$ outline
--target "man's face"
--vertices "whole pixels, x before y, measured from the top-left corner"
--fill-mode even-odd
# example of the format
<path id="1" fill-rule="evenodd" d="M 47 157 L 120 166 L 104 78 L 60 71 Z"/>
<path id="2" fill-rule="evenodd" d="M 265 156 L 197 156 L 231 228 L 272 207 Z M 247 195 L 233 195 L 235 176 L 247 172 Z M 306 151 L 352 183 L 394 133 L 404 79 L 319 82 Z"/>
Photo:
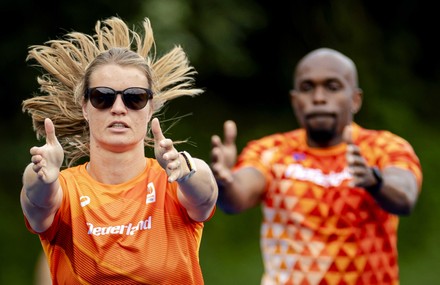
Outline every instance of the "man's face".
<path id="1" fill-rule="evenodd" d="M 336 58 L 330 57 L 315 59 L 312 58 L 302 63 L 298 68 L 295 79 L 295 90 L 292 91 L 292 103 L 298 120 L 301 126 L 307 130 L 308 138 L 308 143 L 312 146 L 330 146 L 341 142 L 341 138 L 344 126 L 351 123 L 353 117 L 353 113 L 358 110 L 357 102 L 359 94 L 358 90 L 353 84 L 350 73 L 347 67 Z"/>

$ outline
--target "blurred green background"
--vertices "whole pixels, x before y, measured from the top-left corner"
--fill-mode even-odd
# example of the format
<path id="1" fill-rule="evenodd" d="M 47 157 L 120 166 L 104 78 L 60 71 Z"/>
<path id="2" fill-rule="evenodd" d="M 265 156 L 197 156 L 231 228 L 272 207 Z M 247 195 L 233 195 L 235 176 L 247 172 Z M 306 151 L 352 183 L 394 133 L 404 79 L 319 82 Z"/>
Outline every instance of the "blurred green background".
<path id="1" fill-rule="evenodd" d="M 224 120 L 233 119 L 237 121 L 239 130 L 238 147 L 242 148 L 247 141 L 275 132 L 287 131 L 297 126 L 288 99 L 292 69 L 301 56 L 312 49 L 323 46 L 338 49 L 355 60 L 359 70 L 360 84 L 365 94 L 364 107 L 355 119 L 365 127 L 389 130 L 404 137 L 413 145 L 421 160 L 424 173 L 423 192 L 413 214 L 402 218 L 399 233 L 399 259 L 402 285 L 439 284 L 440 252 L 440 234 L 437 219 L 440 215 L 440 194 L 436 192 L 435 172 L 440 169 L 439 127 L 439 69 L 438 14 L 433 1 L 404 0 L 400 1 L 330 1 L 174 0 L 93 0 L 59 1 L 3 0 L 0 5 L 2 13 L 1 21 L 0 66 L 1 70 L 0 173 L 0 284 L 32 284 L 34 266 L 40 247 L 37 236 L 30 234 L 25 228 L 19 202 L 22 170 L 29 161 L 29 148 L 38 143 L 32 130 L 30 117 L 21 112 L 21 101 L 37 90 L 36 78 L 38 71 L 25 61 L 28 46 L 59 37 L 73 30 L 92 34 L 96 20 L 118 15 L 136 27 L 144 17 L 149 17 L 152 22 L 159 54 L 168 51 L 175 44 L 183 45 L 198 73 L 196 83 L 207 91 L 197 98 L 178 98 L 167 106 L 165 115 L 168 119 L 182 117 L 179 123 L 168 130 L 168 136 L 173 139 L 189 138 L 192 143 L 184 147 L 195 156 L 208 160 L 211 134 L 221 134 Z M 256 208 L 240 215 L 228 216 L 218 210 L 213 219 L 206 223 L 200 254 L 202 267 L 207 285 L 226 284 L 259 284 L 262 268 L 259 246 L 259 231 L 260 209 Z"/>

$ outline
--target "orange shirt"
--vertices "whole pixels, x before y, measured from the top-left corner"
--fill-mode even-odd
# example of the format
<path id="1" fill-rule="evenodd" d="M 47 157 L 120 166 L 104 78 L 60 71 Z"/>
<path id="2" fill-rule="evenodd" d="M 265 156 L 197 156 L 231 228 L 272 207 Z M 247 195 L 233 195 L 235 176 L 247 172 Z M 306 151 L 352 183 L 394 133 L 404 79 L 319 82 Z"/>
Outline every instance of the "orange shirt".
<path id="1" fill-rule="evenodd" d="M 363 188 L 350 188 L 348 182 L 351 178 L 346 165 L 346 144 L 323 149 L 309 148 L 306 143 L 305 131 L 301 129 L 286 133 L 272 135 L 249 143 L 240 155 L 237 167 L 253 166 L 259 169 L 267 178 L 266 191 L 262 206 L 263 218 L 261 229 L 261 247 L 265 271 L 262 280 L 262 285 L 281 284 L 324 285 L 373 285 L 399 285 L 397 242 L 398 217 L 381 209 L 372 196 Z M 409 143 L 401 138 L 387 131 L 366 130 L 353 123 L 354 143 L 359 146 L 363 155 L 369 165 L 383 168 L 390 165 L 412 170 L 420 186 L 422 179 L 421 167 L 418 159 Z"/>
<path id="2" fill-rule="evenodd" d="M 96 182 L 86 171 L 86 164 L 63 170 L 60 176 L 61 185 L 64 192 L 64 199 L 52 225 L 48 230 L 40 235 L 41 242 L 49 262 L 54 285 L 61 284 L 107 284 L 127 284 L 204 284 L 199 263 L 199 249 L 202 235 L 203 223 L 192 221 L 178 200 L 176 191 L 179 184 L 167 182 L 167 176 L 156 160 L 148 159 L 145 171 L 130 181 L 117 185 L 107 185 Z"/>

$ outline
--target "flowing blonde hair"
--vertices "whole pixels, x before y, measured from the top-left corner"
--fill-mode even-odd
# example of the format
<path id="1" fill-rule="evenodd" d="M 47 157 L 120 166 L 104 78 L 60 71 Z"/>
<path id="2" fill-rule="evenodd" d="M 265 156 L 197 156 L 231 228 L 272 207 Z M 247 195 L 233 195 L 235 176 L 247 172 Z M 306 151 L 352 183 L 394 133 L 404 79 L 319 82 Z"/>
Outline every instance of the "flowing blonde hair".
<path id="1" fill-rule="evenodd" d="M 139 66 L 145 71 L 154 95 L 153 99 L 154 113 L 159 112 L 167 101 L 183 96 L 194 96 L 200 94 L 204 91 L 193 86 L 195 72 L 182 48 L 177 45 L 170 51 L 157 59 L 152 27 L 148 18 L 143 21 L 143 35 L 128 27 L 124 21 L 117 17 L 112 17 L 102 21 L 97 21 L 94 36 L 76 32 L 67 33 L 62 39 L 48 41 L 43 45 L 30 45 L 27 61 L 33 60 L 37 62 L 36 66 L 42 68 L 42 75 L 37 77 L 40 93 L 22 102 L 23 112 L 27 112 L 32 117 L 33 127 L 38 139 L 45 137 L 44 121 L 47 117 L 53 121 L 58 139 L 63 147 L 65 155 L 65 164 L 70 166 L 83 157 L 89 156 L 89 129 L 82 112 L 82 105 L 90 74 L 97 66 L 111 60 L 117 64 Z M 146 135 L 145 146 L 151 145 L 152 139 Z M 115 54 L 120 56 L 116 59 L 111 57 Z"/>

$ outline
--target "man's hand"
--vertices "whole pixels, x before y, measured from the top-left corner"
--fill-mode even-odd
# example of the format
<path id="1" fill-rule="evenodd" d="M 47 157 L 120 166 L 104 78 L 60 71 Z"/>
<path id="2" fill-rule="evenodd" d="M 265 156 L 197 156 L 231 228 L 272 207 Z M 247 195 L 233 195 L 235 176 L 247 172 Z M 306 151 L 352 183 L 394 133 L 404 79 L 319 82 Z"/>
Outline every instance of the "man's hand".
<path id="1" fill-rule="evenodd" d="M 343 135 L 343 139 L 347 145 L 347 151 L 346 156 L 348 169 L 353 178 L 353 180 L 349 183 L 353 187 L 362 187 L 367 188 L 376 185 L 377 181 L 373 174 L 371 167 L 368 166 L 366 160 L 362 155 L 358 146 L 353 143 L 352 137 L 352 133 L 351 126 L 347 125 L 344 129 Z"/>
<path id="2" fill-rule="evenodd" d="M 45 126 L 46 138 L 46 144 L 40 147 L 35 146 L 30 149 L 31 159 L 33 164 L 32 169 L 37 175 L 40 180 L 46 184 L 49 184 L 55 182 L 59 176 L 60 168 L 63 162 L 64 156 L 64 152 L 61 145 L 58 140 L 55 134 L 55 130 L 53 122 L 47 117 L 44 122 Z"/>
<path id="3" fill-rule="evenodd" d="M 218 182 L 232 182 L 232 176 L 231 169 L 236 162 L 237 156 L 237 150 L 235 142 L 237 134 L 237 128 L 235 122 L 231 120 L 229 120 L 224 123 L 224 139 L 223 143 L 218 135 L 213 135 L 211 139 L 211 168 Z"/>

